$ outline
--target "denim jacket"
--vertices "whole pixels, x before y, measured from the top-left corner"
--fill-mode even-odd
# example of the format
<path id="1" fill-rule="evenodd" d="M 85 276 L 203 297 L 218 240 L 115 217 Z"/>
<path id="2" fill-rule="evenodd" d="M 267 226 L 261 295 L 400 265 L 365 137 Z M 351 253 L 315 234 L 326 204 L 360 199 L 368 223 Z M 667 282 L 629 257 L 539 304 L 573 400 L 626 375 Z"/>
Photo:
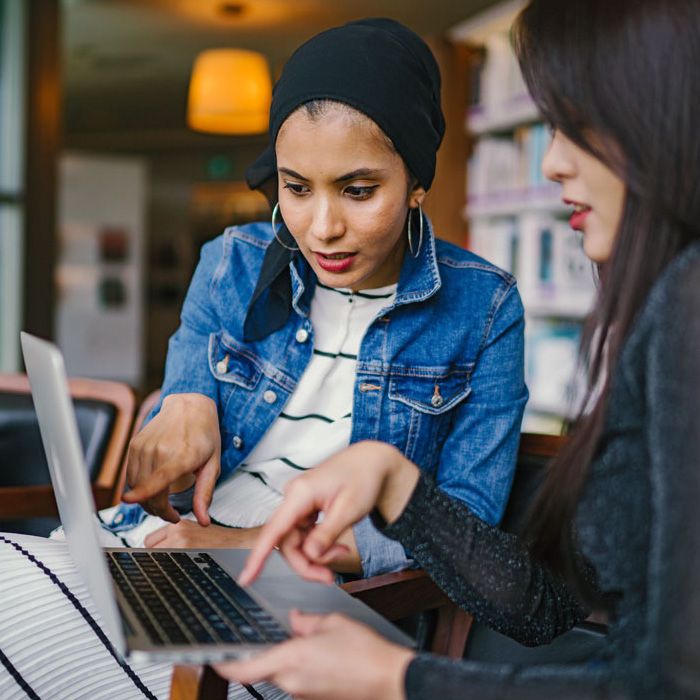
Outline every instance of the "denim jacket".
<path id="1" fill-rule="evenodd" d="M 466 250 L 435 239 L 430 225 L 418 258 L 405 255 L 395 299 L 376 317 L 364 336 L 358 357 L 353 401 L 351 443 L 370 438 L 392 444 L 436 480 L 437 485 L 452 496 L 465 502 L 477 516 L 492 524 L 501 520 L 513 477 L 522 414 L 527 395 L 523 373 L 523 310 L 513 277 Z M 218 405 L 222 443 L 221 478 L 229 476 L 254 448 L 283 409 L 312 356 L 314 336 L 308 313 L 317 278 L 300 254 L 290 263 L 293 313 L 284 327 L 257 341 L 243 342 L 243 323 L 272 232 L 270 224 L 257 223 L 231 228 L 204 246 L 182 310 L 181 325 L 170 341 L 162 394 L 197 392 L 211 397 Z M 355 526 L 355 536 L 365 577 L 408 567 L 411 563 L 401 545 L 382 536 L 367 519 Z M 119 522 L 135 521 L 123 511 Z"/>

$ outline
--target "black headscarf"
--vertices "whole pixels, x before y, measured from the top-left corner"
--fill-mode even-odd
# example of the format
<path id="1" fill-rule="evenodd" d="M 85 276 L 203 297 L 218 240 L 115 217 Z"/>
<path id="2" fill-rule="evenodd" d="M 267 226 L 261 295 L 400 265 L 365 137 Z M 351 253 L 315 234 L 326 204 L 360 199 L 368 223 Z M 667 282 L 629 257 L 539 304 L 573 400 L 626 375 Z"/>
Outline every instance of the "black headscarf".
<path id="1" fill-rule="evenodd" d="M 270 145 L 245 173 L 249 186 L 264 192 L 272 204 L 277 200 L 277 168 L 274 145 L 280 128 L 288 116 L 304 103 L 314 100 L 327 99 L 345 103 L 370 117 L 391 140 L 410 172 L 427 191 L 433 181 L 437 151 L 443 136 L 445 124 L 440 105 L 440 76 L 437 64 L 429 48 L 417 34 L 394 20 L 380 18 L 355 21 L 320 33 L 299 47 L 289 59 L 273 91 L 269 125 Z M 244 329 L 246 340 L 257 340 L 282 327 L 291 313 L 291 279 L 288 266 L 293 254 L 273 239 L 267 250 L 258 282 L 250 303 Z M 282 223 L 276 234 L 289 246 L 295 245 L 291 234 Z"/>

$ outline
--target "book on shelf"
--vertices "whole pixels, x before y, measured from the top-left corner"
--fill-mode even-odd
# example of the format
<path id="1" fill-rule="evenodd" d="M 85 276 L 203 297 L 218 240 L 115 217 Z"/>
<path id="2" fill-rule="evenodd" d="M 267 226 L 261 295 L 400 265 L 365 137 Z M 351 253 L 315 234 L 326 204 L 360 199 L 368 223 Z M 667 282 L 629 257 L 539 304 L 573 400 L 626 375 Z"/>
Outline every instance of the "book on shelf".
<path id="1" fill-rule="evenodd" d="M 482 94 L 483 76 L 487 53 L 484 46 L 474 47 L 468 75 L 467 92 L 467 107 L 468 113 L 479 113 L 483 100 Z"/>
<path id="2" fill-rule="evenodd" d="M 515 207 L 521 207 L 537 200 L 545 200 L 547 205 L 556 206 L 559 196 L 559 188 L 545 179 L 542 173 L 541 165 L 549 140 L 545 125 L 539 124 L 518 127 L 511 134 L 484 136 L 477 141 L 468 163 L 467 194 L 467 212 L 510 202 Z"/>
<path id="3" fill-rule="evenodd" d="M 584 316 L 590 308 L 595 292 L 594 268 L 583 252 L 580 234 L 572 230 L 566 222 L 546 213 L 527 213 L 518 218 L 519 258 L 517 262 L 517 278 L 526 306 L 532 312 L 539 310 L 541 315 L 572 315 L 579 318 Z"/>

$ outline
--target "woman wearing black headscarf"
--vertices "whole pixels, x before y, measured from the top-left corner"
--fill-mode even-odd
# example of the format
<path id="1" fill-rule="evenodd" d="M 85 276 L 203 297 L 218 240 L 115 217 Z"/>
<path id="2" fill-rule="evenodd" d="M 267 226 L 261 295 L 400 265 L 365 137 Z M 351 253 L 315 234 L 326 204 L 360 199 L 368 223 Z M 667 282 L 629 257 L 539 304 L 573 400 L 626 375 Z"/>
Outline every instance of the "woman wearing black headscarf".
<path id="1" fill-rule="evenodd" d="M 394 445 L 436 478 L 441 487 L 493 523 L 498 523 L 510 488 L 525 394 L 522 366 L 522 309 L 513 278 L 464 250 L 436 240 L 420 205 L 433 181 L 437 149 L 443 136 L 439 70 L 427 45 L 413 32 L 391 19 L 369 19 L 331 29 L 310 39 L 292 55 L 275 87 L 270 114 L 270 146 L 247 172 L 250 185 L 265 191 L 273 206 L 272 223 L 235 227 L 205 247 L 183 310 L 182 324 L 170 343 L 161 410 L 130 446 L 128 503 L 142 502 L 152 513 L 177 522 L 166 487 L 196 471 L 194 514 L 202 525 L 208 523 L 207 504 L 222 465 L 210 512 L 219 525 L 203 528 L 190 518 L 169 526 L 131 504 L 109 516 L 123 537 L 129 522 L 140 535 L 164 525 L 145 539 L 148 546 L 252 546 L 259 527 L 278 503 L 286 482 L 348 444 L 371 437 Z M 343 538 L 348 551 L 334 563 L 338 571 L 368 576 L 412 565 L 401 546 L 380 536 L 367 519 Z"/>
<path id="2" fill-rule="evenodd" d="M 204 247 L 182 311 L 182 323 L 170 343 L 161 405 L 130 449 L 128 503 L 102 514 L 104 543 L 158 546 L 251 547 L 262 525 L 279 503 L 285 483 L 347 445 L 370 437 L 391 445 L 434 477 L 442 490 L 465 503 L 489 523 L 499 522 L 511 483 L 526 391 L 523 381 L 523 311 L 513 278 L 467 251 L 437 240 L 420 206 L 433 180 L 436 152 L 443 135 L 439 72 L 429 49 L 417 35 L 392 20 L 377 19 L 351 23 L 313 37 L 292 56 L 276 86 L 270 116 L 270 147 L 248 172 L 251 185 L 265 189 L 274 207 L 272 222 L 233 227 Z M 75 579 L 63 543 L 8 535 L 0 539 L 0 585 L 7 605 L 0 606 L 0 696 L 4 699 L 31 686 L 39 697 L 96 697 L 107 687 L 110 698 L 165 697 L 169 686 L 169 668 L 159 665 L 128 664 L 116 658 L 95 634 L 87 606 L 80 613 L 44 573 L 52 569 L 58 580 L 68 580 L 80 602 L 88 595 Z M 346 531 L 333 562 L 334 570 L 367 576 L 413 565 L 411 556 L 366 519 Z M 42 611 L 41 623 L 24 624 L 38 608 Z M 136 500 L 167 520 L 146 514 Z M 176 520 L 192 503 L 194 512 Z"/>

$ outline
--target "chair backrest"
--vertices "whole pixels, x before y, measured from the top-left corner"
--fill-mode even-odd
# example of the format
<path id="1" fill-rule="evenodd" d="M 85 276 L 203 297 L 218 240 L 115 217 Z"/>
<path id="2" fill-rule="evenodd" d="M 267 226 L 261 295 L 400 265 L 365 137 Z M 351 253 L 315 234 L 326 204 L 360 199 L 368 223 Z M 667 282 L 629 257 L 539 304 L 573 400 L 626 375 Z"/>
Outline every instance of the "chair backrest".
<path id="1" fill-rule="evenodd" d="M 505 531 L 519 533 L 525 524 L 529 508 L 545 474 L 546 466 L 557 453 L 566 439 L 562 436 L 527 433 L 522 433 L 518 453 L 517 466 L 513 484 L 501 526 Z"/>
<path id="2" fill-rule="evenodd" d="M 0 529 L 35 534 L 45 534 L 58 524 L 56 506 L 31 395 L 29 382 L 25 374 L 0 374 L 0 517 Z M 97 507 L 106 507 L 114 502 L 116 485 L 135 410 L 135 402 L 132 390 L 124 383 L 87 379 L 70 379 L 69 388 L 74 402 L 79 431 L 93 487 Z"/>

